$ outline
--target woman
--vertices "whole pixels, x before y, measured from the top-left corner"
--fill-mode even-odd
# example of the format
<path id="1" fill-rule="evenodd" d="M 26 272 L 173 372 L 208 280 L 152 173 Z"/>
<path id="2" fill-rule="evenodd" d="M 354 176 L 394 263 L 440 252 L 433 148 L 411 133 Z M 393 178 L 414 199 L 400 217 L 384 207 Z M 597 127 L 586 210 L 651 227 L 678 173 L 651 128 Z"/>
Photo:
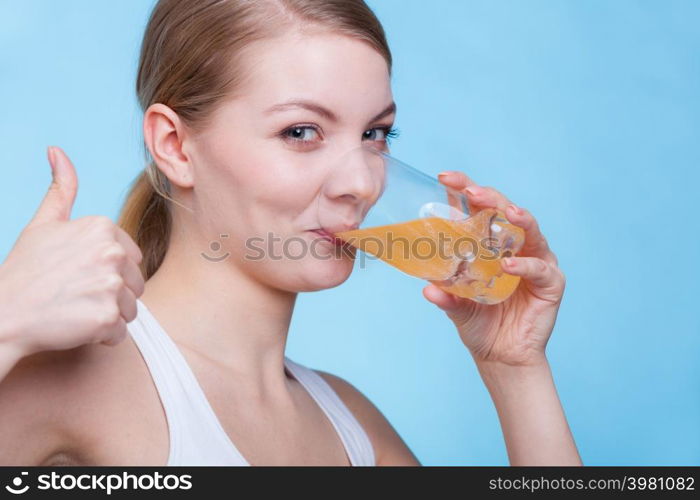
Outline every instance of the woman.
<path id="1" fill-rule="evenodd" d="M 0 461 L 4 464 L 187 465 L 232 464 L 418 465 L 418 461 L 379 410 L 345 379 L 291 362 L 283 353 L 297 293 L 334 287 L 346 280 L 352 269 L 352 255 L 331 259 L 318 257 L 335 249 L 325 241 L 301 258 L 246 259 L 249 237 L 274 234 L 278 239 L 271 248 L 280 256 L 284 240 L 318 242 L 318 196 L 330 196 L 339 204 L 352 204 L 365 195 L 361 183 L 341 169 L 330 173 L 327 166 L 343 152 L 365 144 L 386 150 L 396 111 L 390 86 L 391 56 L 380 24 L 362 0 L 203 0 L 161 0 L 153 10 L 143 42 L 136 90 L 144 111 L 143 138 L 153 161 L 137 179 L 124 205 L 119 227 L 100 216 L 68 220 L 78 184 L 72 164 L 59 148 L 48 149 L 54 180 L 47 195 L 0 270 L 0 375 Z M 467 192 L 473 210 L 498 206 L 527 233 L 521 256 L 510 259 L 504 269 L 524 279 L 515 294 L 503 304 L 486 306 L 452 296 L 431 285 L 424 288 L 424 297 L 446 311 L 475 361 L 498 410 L 511 464 L 581 464 L 554 386 L 545 352 L 564 289 L 564 276 L 531 214 L 515 207 L 497 190 L 478 186 L 460 172 L 444 172 L 442 183 Z M 225 241 L 226 256 L 209 255 Z M 330 175 L 334 189 L 321 192 Z"/>

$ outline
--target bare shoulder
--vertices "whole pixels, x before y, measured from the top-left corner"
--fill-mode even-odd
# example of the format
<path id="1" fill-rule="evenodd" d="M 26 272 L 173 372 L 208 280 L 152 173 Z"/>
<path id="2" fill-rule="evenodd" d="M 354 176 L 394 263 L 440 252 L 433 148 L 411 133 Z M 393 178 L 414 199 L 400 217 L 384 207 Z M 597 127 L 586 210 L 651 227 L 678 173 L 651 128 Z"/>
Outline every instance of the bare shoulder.
<path id="1" fill-rule="evenodd" d="M 0 464 L 5 465 L 40 465 L 57 452 L 71 437 L 67 431 L 66 420 L 66 403 L 70 398 L 71 388 L 75 387 L 75 375 L 81 371 L 80 366 L 85 363 L 86 351 L 83 347 L 64 351 L 47 351 L 36 353 L 21 359 L 0 383 L 0 448 L 4 450 L 0 455 Z"/>
<path id="2" fill-rule="evenodd" d="M 87 435 L 85 420 L 90 418 L 93 395 L 103 391 L 107 372 L 115 353 L 121 349 L 117 347 L 100 346 L 92 344 L 67 350 L 39 352 L 22 358 L 0 382 L 0 450 L 0 465 L 44 465 L 55 462 L 57 456 L 64 460 L 82 460 L 87 445 L 84 441 Z"/>
<path id="3" fill-rule="evenodd" d="M 420 465 L 418 460 L 380 410 L 360 391 L 345 379 L 321 370 L 314 370 L 331 386 L 365 430 L 373 446 L 377 465 Z"/>

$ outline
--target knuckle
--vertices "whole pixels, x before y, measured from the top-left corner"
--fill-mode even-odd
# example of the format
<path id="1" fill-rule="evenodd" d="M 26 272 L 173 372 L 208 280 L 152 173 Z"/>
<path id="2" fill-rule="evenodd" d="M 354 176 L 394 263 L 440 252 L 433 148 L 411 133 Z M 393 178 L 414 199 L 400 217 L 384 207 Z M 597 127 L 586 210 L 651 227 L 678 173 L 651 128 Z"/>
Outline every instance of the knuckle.
<path id="1" fill-rule="evenodd" d="M 519 207 L 524 218 L 527 224 L 528 229 L 532 230 L 533 228 L 539 230 L 539 227 L 537 221 L 532 214 L 532 212 L 526 208 L 520 207 Z"/>
<path id="2" fill-rule="evenodd" d="M 127 334 L 125 328 L 123 329 L 120 328 L 117 332 L 112 332 L 109 337 L 102 341 L 103 344 L 110 346 L 115 346 L 119 344 L 125 340 Z"/>
<path id="3" fill-rule="evenodd" d="M 111 304 L 108 306 L 104 307 L 102 311 L 95 317 L 99 328 L 108 328 L 116 326 L 119 322 L 120 314 L 119 308 L 115 304 Z"/>
<path id="4" fill-rule="evenodd" d="M 136 246 L 136 262 L 137 264 L 141 264 L 143 260 L 143 254 L 141 249 L 137 244 Z"/>
<path id="5" fill-rule="evenodd" d="M 111 292 L 116 294 L 124 285 L 124 280 L 122 276 L 116 273 L 110 273 L 105 276 L 104 281 L 104 287 L 106 291 Z"/>
<path id="6" fill-rule="evenodd" d="M 549 250 L 549 244 L 544 236 L 540 231 L 540 229 L 537 225 L 537 221 L 534 219 L 530 219 L 529 224 L 529 229 L 534 239 L 534 245 L 538 248 Z"/>
<path id="7" fill-rule="evenodd" d="M 116 342 L 119 343 L 123 341 L 126 338 L 127 334 L 127 330 L 125 326 L 125 325 L 120 322 L 120 328 L 116 329 L 115 336 Z"/>
<path id="8" fill-rule="evenodd" d="M 110 242 L 110 243 L 106 245 L 102 253 L 102 258 L 104 262 L 111 264 L 121 265 L 125 262 L 127 258 L 127 254 L 125 249 L 118 243 L 114 242 Z"/>
<path id="9" fill-rule="evenodd" d="M 109 217 L 102 215 L 93 215 L 85 217 L 92 227 L 98 230 L 109 230 L 113 227 L 113 223 Z"/>
<path id="10" fill-rule="evenodd" d="M 527 229 L 531 234 L 536 235 L 543 236 L 540 232 L 539 225 L 537 221 L 532 212 L 527 209 L 520 207 L 527 225 Z"/>
<path id="11" fill-rule="evenodd" d="M 563 288 L 566 284 L 566 275 L 559 269 L 557 269 L 558 274 Z"/>

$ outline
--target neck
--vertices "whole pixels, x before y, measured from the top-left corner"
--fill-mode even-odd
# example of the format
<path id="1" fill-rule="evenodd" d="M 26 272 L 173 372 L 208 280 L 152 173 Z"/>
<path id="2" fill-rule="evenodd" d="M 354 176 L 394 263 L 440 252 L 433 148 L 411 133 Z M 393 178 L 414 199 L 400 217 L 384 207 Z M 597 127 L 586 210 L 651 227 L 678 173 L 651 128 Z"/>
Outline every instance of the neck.
<path id="1" fill-rule="evenodd" d="M 162 265 L 146 283 L 145 290 L 140 299 L 153 314 L 171 338 L 180 346 L 191 350 L 226 368 L 227 372 L 240 377 L 257 387 L 282 386 L 285 379 L 284 356 L 288 331 L 297 294 L 269 287 L 244 272 L 230 258 L 220 262 L 212 262 L 202 257 L 200 251 L 185 242 L 172 241 Z"/>

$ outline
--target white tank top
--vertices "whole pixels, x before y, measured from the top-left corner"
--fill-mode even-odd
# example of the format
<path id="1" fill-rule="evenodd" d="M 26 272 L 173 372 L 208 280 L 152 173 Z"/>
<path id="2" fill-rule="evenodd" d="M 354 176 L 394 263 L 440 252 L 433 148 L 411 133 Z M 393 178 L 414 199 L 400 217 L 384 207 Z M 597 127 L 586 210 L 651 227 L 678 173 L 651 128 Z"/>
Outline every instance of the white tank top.
<path id="1" fill-rule="evenodd" d="M 137 300 L 137 317 L 127 325 L 130 334 L 141 353 L 152 376 L 166 415 L 169 431 L 170 446 L 167 466 L 238 465 L 249 465 L 224 430 L 181 351 L 142 302 Z M 288 372 L 305 388 L 327 416 L 341 439 L 352 466 L 375 465 L 375 456 L 370 440 L 357 420 L 327 382 L 315 371 L 284 357 L 284 364 Z"/>

